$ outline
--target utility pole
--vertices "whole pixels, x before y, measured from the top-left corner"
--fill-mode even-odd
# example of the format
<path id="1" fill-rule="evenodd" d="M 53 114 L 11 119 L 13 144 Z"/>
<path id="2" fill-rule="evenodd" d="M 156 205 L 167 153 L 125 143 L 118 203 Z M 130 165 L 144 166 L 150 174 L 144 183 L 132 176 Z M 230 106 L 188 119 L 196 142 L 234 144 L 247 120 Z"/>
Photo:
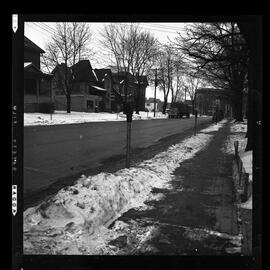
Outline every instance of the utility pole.
<path id="1" fill-rule="evenodd" d="M 154 98 L 154 116 L 155 118 L 156 110 L 156 93 L 157 79 L 157 67 L 155 70 L 155 83 Z"/>
<path id="2" fill-rule="evenodd" d="M 133 108 L 128 96 L 127 90 L 128 85 L 127 78 L 127 72 L 125 75 L 125 111 L 127 124 L 127 128 L 126 147 L 126 168 L 129 168 L 130 166 L 130 154 L 131 136 L 131 124 L 132 120 Z"/>

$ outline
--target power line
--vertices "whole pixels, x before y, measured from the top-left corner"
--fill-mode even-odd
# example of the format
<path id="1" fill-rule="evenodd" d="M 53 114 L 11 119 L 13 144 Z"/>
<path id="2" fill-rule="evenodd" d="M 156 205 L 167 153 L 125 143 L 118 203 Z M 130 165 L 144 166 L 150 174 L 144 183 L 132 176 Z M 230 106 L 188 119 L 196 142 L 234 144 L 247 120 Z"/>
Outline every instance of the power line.
<path id="1" fill-rule="evenodd" d="M 37 26 L 41 29 L 42 29 L 47 32 L 51 35 L 55 34 L 54 33 L 48 30 L 44 27 L 40 25 L 37 23 L 33 22 L 33 24 Z"/>
<path id="2" fill-rule="evenodd" d="M 174 32 L 166 30 L 157 29 L 149 26 L 142 26 L 142 28 L 144 28 L 148 30 L 157 31 L 161 32 L 166 33 L 176 34 L 176 32 Z"/>
<path id="3" fill-rule="evenodd" d="M 41 31 L 40 32 L 40 27 L 39 29 L 36 25 L 30 24 L 32 25 L 29 25 L 30 28 L 35 31 L 39 33 L 41 33 L 41 32 L 47 36 L 47 37 L 51 37 L 50 36 L 47 32 Z"/>
<path id="4" fill-rule="evenodd" d="M 180 28 L 175 26 L 163 25 L 152 23 L 154 24 L 146 23 L 141 23 L 144 24 L 146 26 L 148 25 L 154 27 L 162 29 L 174 30 L 179 31 L 184 30 Z"/>
<path id="5" fill-rule="evenodd" d="M 50 26 L 45 23 L 40 23 L 42 24 L 49 29 L 54 32 L 55 32 L 55 28 L 54 28 Z"/>
<path id="6" fill-rule="evenodd" d="M 47 25 L 43 23 L 39 23 L 39 25 L 45 29 L 50 33 L 54 35 L 55 34 L 57 34 L 55 30 L 48 27 L 47 26 Z"/>

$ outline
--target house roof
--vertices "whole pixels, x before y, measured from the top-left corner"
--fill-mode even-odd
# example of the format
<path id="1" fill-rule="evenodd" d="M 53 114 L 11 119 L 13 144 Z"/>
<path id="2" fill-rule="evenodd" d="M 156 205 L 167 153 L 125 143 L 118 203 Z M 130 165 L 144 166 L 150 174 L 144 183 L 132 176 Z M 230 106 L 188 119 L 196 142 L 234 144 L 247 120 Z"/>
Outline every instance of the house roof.
<path id="1" fill-rule="evenodd" d="M 107 75 L 111 75 L 111 70 L 109 69 L 94 69 L 94 71 L 98 79 L 98 81 L 102 82 L 105 76 Z"/>
<path id="2" fill-rule="evenodd" d="M 26 71 L 30 70 L 29 71 L 31 70 L 33 72 L 43 74 L 43 72 L 31 62 L 24 62 L 24 70 Z"/>
<path id="3" fill-rule="evenodd" d="M 46 52 L 37 45 L 25 36 L 24 37 L 24 47 L 25 49 L 29 49 L 40 53 L 44 53 Z"/>
<path id="4" fill-rule="evenodd" d="M 144 101 L 147 103 L 154 103 L 154 98 L 150 97 Z M 164 101 L 159 100 L 161 99 L 156 98 L 156 103 L 159 103 Z"/>
<path id="5" fill-rule="evenodd" d="M 74 79 L 80 81 L 87 81 L 96 82 L 98 81 L 98 77 L 97 76 L 93 70 L 89 60 L 82 60 L 80 61 L 71 67 L 71 69 L 73 72 Z"/>
<path id="6" fill-rule="evenodd" d="M 26 77 L 43 78 L 52 79 L 53 74 L 43 72 L 31 62 L 24 62 L 24 73 Z"/>
<path id="7" fill-rule="evenodd" d="M 90 88 L 94 88 L 96 90 L 101 91 L 105 91 L 106 93 L 107 90 L 101 87 L 92 85 L 91 84 Z"/>
<path id="8" fill-rule="evenodd" d="M 59 70 L 63 72 L 64 74 L 64 70 L 66 66 L 66 64 L 64 63 L 60 63 L 62 64 L 57 64 L 55 68 L 53 69 L 51 73 L 54 74 L 58 71 L 56 70 Z M 71 71 L 69 67 L 67 70 L 68 74 L 68 76 L 71 76 Z"/>

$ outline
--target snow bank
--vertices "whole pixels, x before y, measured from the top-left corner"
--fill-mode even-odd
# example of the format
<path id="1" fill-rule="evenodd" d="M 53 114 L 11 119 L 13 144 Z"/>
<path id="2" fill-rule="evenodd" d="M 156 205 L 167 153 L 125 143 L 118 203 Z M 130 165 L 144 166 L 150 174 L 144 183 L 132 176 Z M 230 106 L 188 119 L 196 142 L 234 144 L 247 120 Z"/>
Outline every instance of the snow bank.
<path id="1" fill-rule="evenodd" d="M 155 198 L 150 191 L 154 188 L 171 188 L 170 182 L 174 170 L 179 166 L 182 161 L 192 158 L 195 154 L 207 145 L 213 136 L 207 132 L 215 131 L 222 127 L 225 122 L 224 121 L 216 125 L 215 124 L 201 131 L 178 144 L 171 146 L 167 151 L 160 153 L 151 159 L 142 162 L 135 167 L 120 170 L 115 173 L 101 173 L 97 175 L 88 177 L 84 176 L 77 180 L 77 184 L 62 189 L 54 196 L 48 200 L 34 207 L 27 209 L 24 213 L 24 252 L 28 254 L 71 254 L 81 254 L 75 244 L 70 248 L 65 241 L 68 239 L 77 243 L 77 238 L 84 234 L 88 236 L 94 234 L 102 226 L 107 226 L 125 212 L 134 207 L 145 206 L 144 201 Z M 56 245 L 49 244 L 52 236 L 57 243 Z"/>
<path id="2" fill-rule="evenodd" d="M 252 196 L 250 196 L 248 200 L 246 202 L 239 204 L 239 207 L 242 208 L 252 210 Z"/>
<path id="3" fill-rule="evenodd" d="M 239 156 L 242 162 L 244 172 L 248 173 L 249 175 L 249 181 L 252 181 L 252 158 L 253 154 L 252 153 L 254 152 L 250 151 L 246 151 L 248 152 L 241 152 L 240 151 Z"/>
<path id="4" fill-rule="evenodd" d="M 69 114 L 63 111 L 55 111 L 53 115 L 41 113 L 24 113 L 24 126 L 43 125 L 49 125 L 68 124 L 83 123 L 92 122 L 115 121 L 126 121 L 126 115 L 122 113 L 116 114 L 118 113 L 108 113 L 104 112 L 94 113 L 88 112 L 75 112 L 73 111 Z M 139 115 L 134 113 L 133 116 L 133 120 L 141 120 L 158 119 L 167 118 L 167 115 L 163 115 L 161 112 L 156 113 L 156 117 L 154 117 L 153 112 L 145 112 L 141 111 Z"/>
<path id="5" fill-rule="evenodd" d="M 223 151 L 226 153 L 230 154 L 234 154 L 235 151 L 234 146 L 234 142 L 237 141 L 239 142 L 239 152 L 243 152 L 245 149 L 247 142 L 247 138 L 245 138 L 245 137 L 247 130 L 247 123 L 246 121 L 244 122 L 235 122 L 237 123 L 231 122 L 230 130 L 230 134 L 227 138 L 225 143 L 223 147 Z"/>

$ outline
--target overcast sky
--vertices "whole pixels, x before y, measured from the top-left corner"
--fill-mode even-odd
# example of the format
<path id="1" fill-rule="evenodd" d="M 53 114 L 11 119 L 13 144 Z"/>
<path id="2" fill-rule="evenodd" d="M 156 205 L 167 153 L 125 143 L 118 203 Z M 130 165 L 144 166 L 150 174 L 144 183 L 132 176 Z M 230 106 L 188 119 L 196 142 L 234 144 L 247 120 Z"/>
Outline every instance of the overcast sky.
<path id="1" fill-rule="evenodd" d="M 25 22 L 24 32 L 26 37 L 27 37 L 43 49 L 45 49 L 45 44 L 50 41 L 51 37 L 55 30 L 55 23 L 39 22 Z M 169 41 L 168 38 L 172 40 L 177 36 L 177 32 L 183 32 L 184 27 L 187 23 L 162 23 L 160 22 L 156 23 L 140 23 L 140 25 L 143 29 L 147 30 L 153 34 L 161 43 L 166 43 Z M 93 68 L 102 68 L 106 67 L 109 63 L 104 60 L 102 54 L 99 50 L 101 47 L 99 43 L 100 36 L 99 32 L 103 29 L 105 23 L 89 23 L 92 34 L 91 45 L 94 49 L 96 53 L 94 59 L 89 59 Z M 154 97 L 154 87 L 148 86 L 146 93 L 146 97 Z M 157 91 L 157 97 L 163 100 L 163 96 L 161 92 Z"/>

